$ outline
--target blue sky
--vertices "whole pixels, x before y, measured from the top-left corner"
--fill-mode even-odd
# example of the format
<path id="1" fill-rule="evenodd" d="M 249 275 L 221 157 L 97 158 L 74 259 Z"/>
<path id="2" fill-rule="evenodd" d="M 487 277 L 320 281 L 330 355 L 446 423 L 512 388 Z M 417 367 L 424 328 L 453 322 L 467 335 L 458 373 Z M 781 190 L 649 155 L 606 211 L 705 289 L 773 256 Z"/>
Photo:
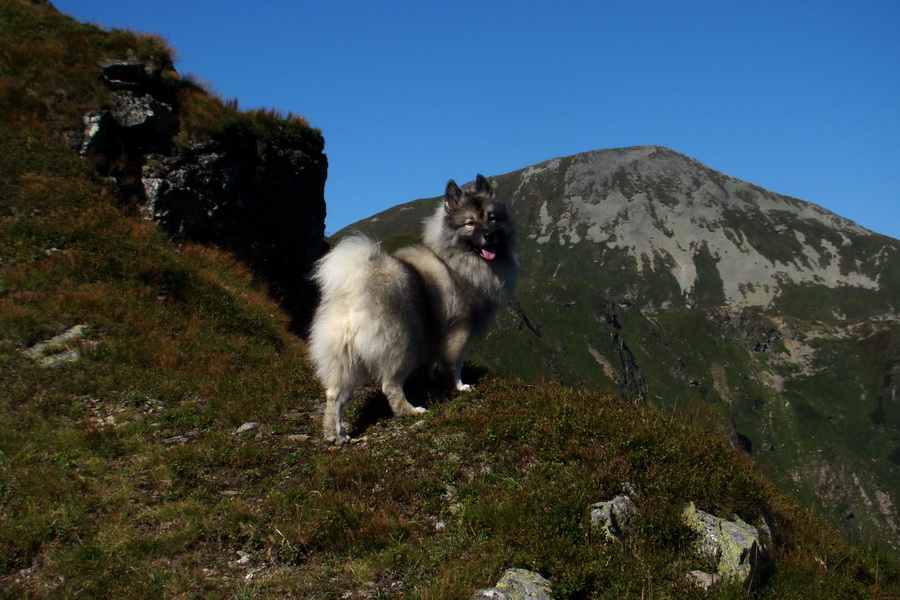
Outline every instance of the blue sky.
<path id="1" fill-rule="evenodd" d="M 172 0 L 52 0 L 63 13 L 100 26 L 161 34 L 177 50 L 179 72 L 194 74 L 225 99 L 237 99 L 242 108 L 270 107 L 303 115 L 324 134 L 330 167 L 326 189 L 328 233 L 398 203 L 441 194 L 448 178 L 468 182 L 478 173 L 495 176 L 555 157 L 597 149 L 649 144 L 666 145 L 729 175 L 820 205 L 877 232 L 900 239 L 900 3 L 895 1 L 731 1 L 468 2 Z"/>

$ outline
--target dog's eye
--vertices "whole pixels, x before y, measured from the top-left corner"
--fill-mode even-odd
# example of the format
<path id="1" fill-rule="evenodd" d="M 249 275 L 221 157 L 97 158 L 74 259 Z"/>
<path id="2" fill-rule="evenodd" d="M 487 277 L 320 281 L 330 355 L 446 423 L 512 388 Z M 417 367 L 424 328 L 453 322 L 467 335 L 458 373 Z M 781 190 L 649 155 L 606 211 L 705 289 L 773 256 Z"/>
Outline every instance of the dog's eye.
<path id="1" fill-rule="evenodd" d="M 468 219 L 465 224 L 467 226 L 471 227 L 475 225 L 475 221 L 472 219 Z"/>
<path id="2" fill-rule="evenodd" d="M 496 217 L 495 213 L 489 213 L 488 216 L 488 220 L 491 222 L 496 222 Z"/>

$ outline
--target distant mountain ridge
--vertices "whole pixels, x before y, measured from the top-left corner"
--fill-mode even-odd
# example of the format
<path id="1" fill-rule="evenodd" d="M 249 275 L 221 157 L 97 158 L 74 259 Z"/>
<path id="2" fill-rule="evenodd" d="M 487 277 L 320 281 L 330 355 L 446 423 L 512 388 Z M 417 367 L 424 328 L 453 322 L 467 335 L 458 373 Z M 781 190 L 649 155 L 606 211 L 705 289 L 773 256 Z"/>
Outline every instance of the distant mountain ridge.
<path id="1" fill-rule="evenodd" d="M 529 381 L 551 380 L 649 399 L 665 410 L 708 415 L 731 441 L 753 453 L 783 486 L 820 509 L 833 524 L 854 535 L 877 536 L 899 554 L 900 429 L 900 241 L 874 233 L 815 204 L 775 193 L 716 171 L 691 158 L 657 145 L 588 152 L 552 160 L 492 178 L 498 197 L 507 202 L 517 223 L 522 275 L 515 297 L 474 355 L 485 364 Z M 336 239 L 352 228 L 374 236 L 390 248 L 416 241 L 421 220 L 439 206 L 437 198 L 404 203 L 338 232 Z"/>
<path id="2" fill-rule="evenodd" d="M 639 272 L 669 270 L 689 305 L 699 278 L 695 255 L 707 251 L 716 264 L 716 271 L 722 282 L 725 303 L 732 306 L 768 306 L 777 295 L 782 281 L 820 284 L 832 288 L 845 285 L 877 290 L 877 279 L 858 257 L 844 263 L 840 247 L 854 243 L 851 238 L 872 233 L 815 205 L 773 193 L 720 174 L 691 159 L 656 145 L 619 150 L 590 152 L 573 158 L 565 171 L 562 206 L 555 205 L 552 217 L 548 200 L 540 203 L 539 230 L 529 234 L 539 244 L 576 244 L 584 240 L 622 251 L 634 260 Z M 521 183 L 514 195 L 523 194 L 544 171 L 559 171 L 565 159 L 555 159 L 521 172 Z M 784 239 L 774 240 L 747 229 L 750 223 Z M 825 228 L 836 234 L 819 239 Z M 784 245 L 793 251 L 785 254 Z"/>

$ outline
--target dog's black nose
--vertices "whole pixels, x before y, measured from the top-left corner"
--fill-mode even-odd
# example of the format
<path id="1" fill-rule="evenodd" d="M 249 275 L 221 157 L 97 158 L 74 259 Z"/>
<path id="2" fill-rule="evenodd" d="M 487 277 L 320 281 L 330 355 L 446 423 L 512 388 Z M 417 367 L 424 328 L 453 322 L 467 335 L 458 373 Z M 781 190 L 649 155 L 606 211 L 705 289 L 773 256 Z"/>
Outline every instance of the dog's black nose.
<path id="1" fill-rule="evenodd" d="M 483 233 L 483 238 L 485 242 L 486 243 L 490 243 L 494 241 L 496 236 L 494 232 L 488 231 Z"/>

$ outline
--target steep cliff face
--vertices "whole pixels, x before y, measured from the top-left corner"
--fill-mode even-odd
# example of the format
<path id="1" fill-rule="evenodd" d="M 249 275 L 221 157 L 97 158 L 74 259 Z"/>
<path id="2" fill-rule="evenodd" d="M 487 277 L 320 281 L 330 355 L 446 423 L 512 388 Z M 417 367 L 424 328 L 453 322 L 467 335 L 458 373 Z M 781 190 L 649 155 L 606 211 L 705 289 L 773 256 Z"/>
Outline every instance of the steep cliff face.
<path id="1" fill-rule="evenodd" d="M 197 144 L 170 156 L 150 155 L 141 173 L 145 197 L 142 206 L 146 213 L 174 238 L 212 244 L 231 251 L 269 284 L 270 290 L 292 317 L 295 330 L 304 331 L 315 303 L 315 290 L 308 278 L 313 262 L 322 255 L 325 217 L 324 186 L 328 166 L 319 140 L 299 135 L 276 125 L 261 149 L 259 136 L 237 128 L 230 129 L 209 142 Z"/>
<path id="2" fill-rule="evenodd" d="M 292 317 L 295 331 L 305 332 L 317 295 L 308 278 L 313 262 L 321 255 L 325 212 L 324 187 L 328 169 L 323 137 L 300 119 L 259 111 L 242 113 L 204 97 L 222 122 L 201 132 L 191 131 L 184 114 L 204 92 L 189 82 L 182 81 L 169 66 L 131 59 L 104 61 L 98 73 L 112 95 L 111 105 L 85 113 L 82 133 L 69 136 L 74 148 L 93 159 L 114 183 L 125 202 L 135 204 L 174 239 L 214 245 L 234 253 L 263 281 Z"/>

